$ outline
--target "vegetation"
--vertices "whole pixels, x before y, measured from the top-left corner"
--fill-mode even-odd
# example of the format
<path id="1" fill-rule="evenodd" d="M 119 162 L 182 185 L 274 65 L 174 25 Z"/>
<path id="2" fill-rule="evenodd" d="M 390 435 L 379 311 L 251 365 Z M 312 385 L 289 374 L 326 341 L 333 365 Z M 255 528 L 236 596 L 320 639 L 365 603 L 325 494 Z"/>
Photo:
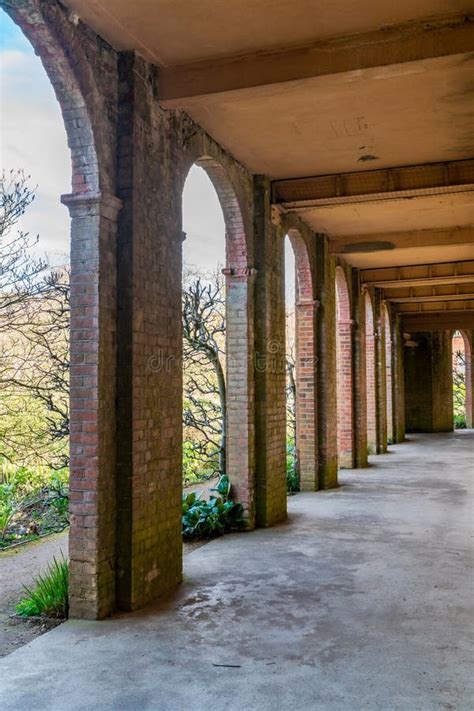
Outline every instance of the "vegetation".
<path id="1" fill-rule="evenodd" d="M 24 585 L 25 596 L 16 607 L 17 614 L 24 617 L 41 616 L 65 619 L 68 615 L 68 589 L 69 567 L 67 558 L 61 557 L 58 561 L 55 557 L 52 563 L 48 565 L 45 573 L 38 575 L 31 589 Z"/>
<path id="2" fill-rule="evenodd" d="M 183 496 L 182 511 L 182 520 L 183 536 L 184 540 L 209 538 L 224 534 L 232 529 L 240 527 L 243 523 L 243 508 L 241 504 L 229 500 L 231 486 L 228 477 L 224 475 L 220 477 L 217 487 L 209 490 L 217 495 L 210 495 L 208 499 L 204 498 L 202 494 L 192 492 Z"/>
<path id="3" fill-rule="evenodd" d="M 184 397 L 183 419 L 184 433 L 183 460 L 183 477 L 186 484 L 226 474 L 226 391 L 225 368 L 225 307 L 224 284 L 221 276 L 213 275 L 207 281 L 198 276 L 185 277 L 183 291 L 183 375 Z"/>
<path id="4" fill-rule="evenodd" d="M 17 467 L 4 463 L 0 478 L 0 549 L 21 541 L 32 539 L 38 536 L 63 530 L 69 524 L 68 511 L 68 469 L 54 470 L 38 464 L 37 468 Z"/>
<path id="5" fill-rule="evenodd" d="M 21 171 L 1 175 L 0 184 L 0 547 L 44 533 L 59 530 L 68 524 L 67 449 L 69 429 L 68 392 L 69 281 L 67 271 L 53 272 L 46 263 L 32 257 L 32 249 L 38 239 L 15 229 L 17 222 L 34 199 L 34 189 L 29 186 L 29 178 Z"/>

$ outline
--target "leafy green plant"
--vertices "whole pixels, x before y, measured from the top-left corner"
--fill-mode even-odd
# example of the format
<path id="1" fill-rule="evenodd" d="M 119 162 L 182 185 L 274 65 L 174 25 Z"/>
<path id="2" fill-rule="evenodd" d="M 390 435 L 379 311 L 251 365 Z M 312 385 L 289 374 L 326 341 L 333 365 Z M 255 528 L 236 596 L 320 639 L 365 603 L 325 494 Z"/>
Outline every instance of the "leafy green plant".
<path id="1" fill-rule="evenodd" d="M 193 492 L 183 496 L 182 507 L 182 530 L 184 539 L 191 539 L 208 538 L 226 533 L 232 529 L 241 526 L 243 522 L 243 506 L 228 499 L 231 485 L 227 476 L 223 475 L 215 488 L 210 490 L 216 492 L 219 496 L 212 496 L 207 500 L 200 494 Z"/>
<path id="2" fill-rule="evenodd" d="M 466 418 L 464 414 L 456 414 L 455 412 L 454 417 L 454 429 L 466 429 Z"/>
<path id="3" fill-rule="evenodd" d="M 34 582 L 34 588 L 24 586 L 25 596 L 16 606 L 17 614 L 24 617 L 37 616 L 43 616 L 55 618 L 68 618 L 68 589 L 69 567 L 67 559 L 63 556 L 58 560 L 53 557 L 53 562 L 49 564 L 44 574 L 38 575 Z"/>
<path id="4" fill-rule="evenodd" d="M 0 501 L 0 536 L 2 540 L 4 540 L 9 526 L 11 522 L 16 511 L 16 507 L 14 506 L 13 501 L 3 500 L 5 501 Z"/>
<path id="5" fill-rule="evenodd" d="M 300 491 L 300 484 L 298 471 L 296 457 L 296 448 L 293 438 L 287 438 L 286 463 L 286 472 L 287 494 L 295 493 Z"/>

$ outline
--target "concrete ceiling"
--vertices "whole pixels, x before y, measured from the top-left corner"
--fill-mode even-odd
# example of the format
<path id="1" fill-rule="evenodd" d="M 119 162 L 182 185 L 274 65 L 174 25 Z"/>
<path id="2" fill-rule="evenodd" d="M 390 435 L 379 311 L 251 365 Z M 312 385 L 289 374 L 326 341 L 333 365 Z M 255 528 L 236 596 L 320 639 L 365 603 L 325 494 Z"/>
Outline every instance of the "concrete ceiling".
<path id="1" fill-rule="evenodd" d="M 464 56 L 445 57 L 420 62 L 339 74 L 233 92 L 190 98 L 183 102 L 183 107 L 226 148 L 246 165 L 250 171 L 268 175 L 273 179 L 327 174 L 459 159 L 471 155 L 474 147 L 474 55 L 467 60 Z M 366 163 L 360 158 L 369 154 L 377 159 Z"/>
<path id="2" fill-rule="evenodd" d="M 67 0 L 66 4 L 77 12 L 81 18 L 118 49 L 134 49 L 159 65 L 180 65 L 196 61 L 263 51 L 289 45 L 304 45 L 314 41 L 340 36 L 356 34 L 389 26 L 440 16 L 470 14 L 469 0 L 402 0 L 376 3 L 372 0 L 340 0 L 334 3 L 323 0 L 296 0 L 290 3 L 286 0 L 132 0 Z"/>
<path id="3" fill-rule="evenodd" d="M 268 175 L 273 181 L 311 176 L 334 176 L 407 166 L 463 161 L 474 157 L 474 32 L 472 0 L 333 0 L 198 0 L 65 0 L 82 19 L 118 49 L 133 49 L 159 66 L 159 88 L 162 105 L 185 110 L 251 172 Z M 460 187 L 448 179 L 445 185 L 404 195 L 379 195 L 369 198 L 314 205 L 279 202 L 280 208 L 295 211 L 316 231 L 329 234 L 330 242 L 351 265 L 363 268 L 456 261 L 474 259 L 474 179 Z M 378 243 L 392 240 L 391 247 L 381 249 Z M 351 240 L 359 242 L 359 250 L 350 246 Z"/>

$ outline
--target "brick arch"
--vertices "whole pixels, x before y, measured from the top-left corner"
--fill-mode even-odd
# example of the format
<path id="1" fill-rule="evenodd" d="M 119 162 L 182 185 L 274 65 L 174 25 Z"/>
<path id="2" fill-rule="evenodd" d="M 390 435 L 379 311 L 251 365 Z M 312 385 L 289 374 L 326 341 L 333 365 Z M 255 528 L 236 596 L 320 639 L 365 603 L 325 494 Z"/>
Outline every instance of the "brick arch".
<path id="1" fill-rule="evenodd" d="M 352 338 L 352 326 L 350 298 L 345 273 L 341 266 L 337 266 L 335 275 L 336 289 L 336 363 L 337 385 L 337 437 L 339 466 L 347 468 L 353 467 L 353 445 L 354 437 L 353 414 L 353 371 Z"/>
<path id="2" fill-rule="evenodd" d="M 47 3 L 40 0 L 4 0 L 2 6 L 27 37 L 41 61 L 54 89 L 63 116 L 72 162 L 72 191 L 73 195 L 102 192 L 112 194 L 115 171 L 115 155 L 111 147 L 108 121 L 103 118 L 108 112 L 96 82 L 94 68 L 85 55 L 83 37 L 80 31 L 81 23 L 72 18 L 66 8 L 58 3 Z M 74 63 L 69 60 L 75 47 L 79 49 L 74 54 Z"/>
<path id="3" fill-rule="evenodd" d="M 226 472 L 231 480 L 233 497 L 244 505 L 245 513 L 249 526 L 253 526 L 255 518 L 254 480 L 255 474 L 254 443 L 255 430 L 254 425 L 253 338 L 253 282 L 256 271 L 249 266 L 247 237 L 242 212 L 236 192 L 223 165 L 213 157 L 205 155 L 194 160 L 192 164 L 204 169 L 216 192 L 224 216 L 225 236 L 226 266 L 223 270 L 226 287 Z M 188 164 L 187 173 L 191 170 Z"/>
<path id="4" fill-rule="evenodd" d="M 287 234 L 291 244 L 295 258 L 296 284 L 295 296 L 297 301 L 307 301 L 313 299 L 313 282 L 310 261 L 306 244 L 300 232 L 295 227 L 288 230 Z"/>
<path id="5" fill-rule="evenodd" d="M 471 429 L 474 425 L 474 409 L 473 392 L 474 384 L 473 361 L 473 355 L 471 338 L 469 333 L 463 330 L 459 330 L 463 341 L 465 365 L 465 384 L 466 388 L 465 395 L 465 405 L 466 427 Z"/>
<path id="6" fill-rule="evenodd" d="M 94 71 L 81 51 L 74 52 L 74 64 L 70 60 L 69 48 L 82 44 L 81 24 L 69 20 L 67 11 L 62 5 L 34 0 L 4 0 L 2 6 L 27 37 L 41 61 L 56 93 L 65 125 L 72 165 L 72 193 L 61 197 L 71 214 L 70 383 L 70 513 L 71 523 L 69 541 L 70 569 L 70 616 L 94 618 L 109 615 L 115 605 L 115 540 L 112 533 L 115 514 L 115 350 L 114 327 L 116 319 L 115 302 L 115 271 L 109 267 L 115 262 L 116 219 L 121 203 L 111 193 L 114 177 L 114 135 L 106 139 L 105 114 L 94 79 Z M 103 150 L 98 151 L 97 146 L 101 137 Z"/>
<path id="7" fill-rule="evenodd" d="M 384 302 L 382 309 L 383 325 L 385 337 L 385 366 L 386 388 L 386 413 L 387 435 L 387 440 L 390 445 L 394 442 L 394 399 L 393 394 L 394 390 L 393 385 L 393 364 L 392 341 L 392 332 L 390 314 L 387 306 Z"/>
<path id="8" fill-rule="evenodd" d="M 377 427 L 376 404 L 376 373 L 375 342 L 376 338 L 373 306 L 372 299 L 369 292 L 365 291 L 364 303 L 365 305 L 365 343 L 366 365 L 366 392 L 367 414 L 367 444 L 369 453 L 373 454 L 377 452 Z"/>
<path id="9" fill-rule="evenodd" d="M 204 169 L 211 181 L 218 196 L 224 218 L 226 230 L 226 268 L 238 273 L 241 270 L 248 269 L 248 254 L 246 234 L 240 205 L 236 193 L 223 165 L 213 158 L 208 156 L 204 156 L 195 160 L 195 165 Z"/>
<path id="10" fill-rule="evenodd" d="M 316 369 L 315 321 L 317 303 L 314 299 L 313 278 L 307 245 L 300 231 L 295 228 L 290 228 L 287 233 L 295 258 L 295 304 L 296 308 L 295 326 L 296 404 L 296 456 L 301 488 L 305 490 L 315 490 L 317 478 L 316 389 L 315 375 Z"/>

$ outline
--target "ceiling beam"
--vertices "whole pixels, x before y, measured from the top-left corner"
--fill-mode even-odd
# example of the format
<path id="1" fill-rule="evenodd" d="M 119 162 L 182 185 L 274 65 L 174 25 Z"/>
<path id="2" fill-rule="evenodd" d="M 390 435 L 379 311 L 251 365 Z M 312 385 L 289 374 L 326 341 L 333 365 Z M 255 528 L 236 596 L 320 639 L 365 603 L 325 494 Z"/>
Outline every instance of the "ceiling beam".
<path id="1" fill-rule="evenodd" d="M 411 23 L 347 37 L 318 42 L 308 46 L 281 48 L 277 50 L 204 61 L 175 67 L 161 67 L 158 76 L 159 101 L 169 108 L 178 108 L 191 98 L 303 80 L 336 74 L 414 62 L 451 55 L 460 55 L 472 52 L 474 47 L 474 26 L 469 17 L 457 16 L 430 21 Z"/>
<path id="2" fill-rule="evenodd" d="M 401 297 L 392 297 L 385 295 L 385 300 L 390 302 L 399 304 L 418 303 L 425 303 L 455 301 L 474 300 L 474 292 L 469 293 L 451 294 L 442 294 L 426 296 L 417 296 L 417 295 Z"/>
<path id="3" fill-rule="evenodd" d="M 348 254 L 367 253 L 384 250 L 419 248 L 425 247 L 452 246 L 467 244 L 474 244 L 474 226 L 465 226 L 440 229 L 407 231 L 403 232 L 393 232 L 382 234 L 377 234 L 375 240 L 373 234 L 366 234 L 329 237 L 329 254 L 343 256 Z"/>
<path id="4" fill-rule="evenodd" d="M 379 268 L 361 270 L 360 276 L 362 285 L 387 289 L 414 287 L 428 287 L 474 283 L 474 260 L 469 261 L 440 263 L 427 265 L 419 265 Z"/>
<path id="5" fill-rule="evenodd" d="M 406 332 L 449 330 L 464 329 L 469 330 L 474 329 L 474 310 L 471 311 L 431 313 L 402 314 L 402 329 Z"/>
<path id="6" fill-rule="evenodd" d="M 452 302 L 446 302 L 438 298 L 438 301 L 429 303 L 421 302 L 399 304 L 397 309 L 399 313 L 413 314 L 416 313 L 440 313 L 461 312 L 474 310 L 474 302 L 472 299 L 467 301 L 459 300 Z"/>
<path id="7" fill-rule="evenodd" d="M 406 197 L 474 191 L 474 159 L 467 160 L 410 166 L 367 171 L 274 181 L 272 185 L 272 195 L 273 203 L 279 203 L 289 209 L 308 207 L 314 208 L 385 200 Z"/>

